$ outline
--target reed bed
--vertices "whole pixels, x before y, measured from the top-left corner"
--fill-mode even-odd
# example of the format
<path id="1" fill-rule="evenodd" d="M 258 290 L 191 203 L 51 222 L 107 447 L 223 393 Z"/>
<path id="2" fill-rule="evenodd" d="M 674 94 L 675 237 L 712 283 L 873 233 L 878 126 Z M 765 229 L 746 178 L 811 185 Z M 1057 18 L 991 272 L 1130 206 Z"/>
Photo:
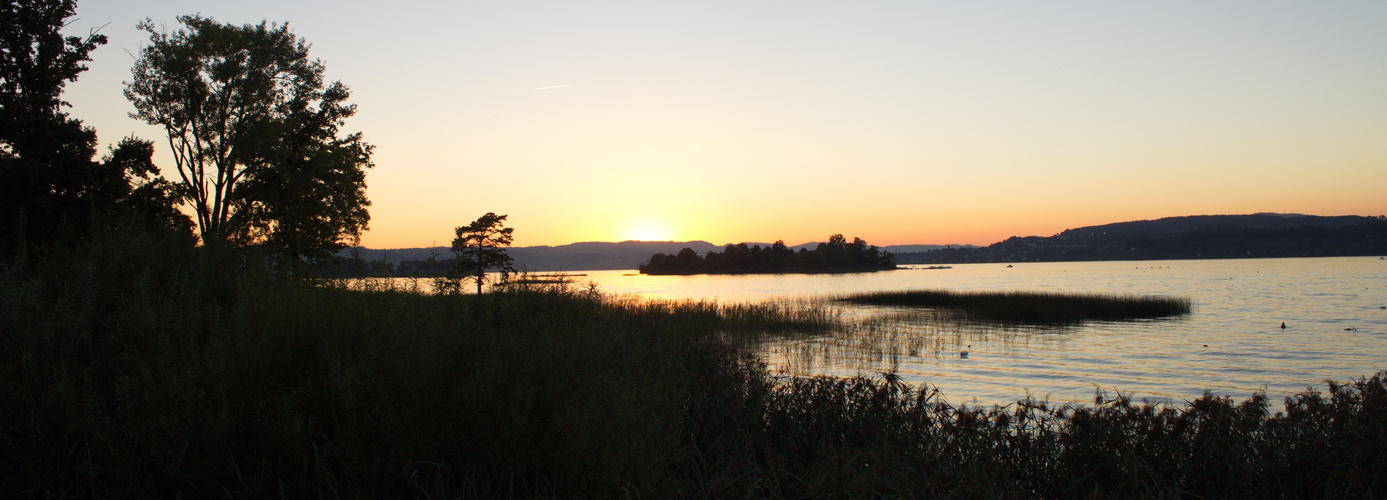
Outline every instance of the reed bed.
<path id="1" fill-rule="evenodd" d="M 962 319 L 992 322 L 1059 325 L 1076 324 L 1088 321 L 1121 321 L 1170 317 L 1188 314 L 1191 310 L 1191 301 L 1187 298 L 1106 294 L 1085 294 L 1019 291 L 994 292 L 988 291 L 914 290 L 910 291 L 862 293 L 838 297 L 839 301 L 856 304 L 921 308 L 933 308 L 955 311 Z"/>
<path id="2" fill-rule="evenodd" d="M 1260 393 L 1242 402 L 1208 394 L 1181 407 L 1133 403 L 1127 396 L 1098 397 L 1092 406 L 1058 405 L 1027 399 L 1010 405 L 985 408 L 950 405 L 936 388 L 915 389 L 889 374 L 876 378 L 777 378 L 749 366 L 738 379 L 708 389 L 723 396 L 714 404 L 693 409 L 695 427 L 689 431 L 699 460 L 687 467 L 698 490 L 718 496 L 762 498 L 804 497 L 969 498 L 1151 498 L 1155 497 L 1232 498 L 1380 498 L 1387 484 L 1387 444 L 1382 432 L 1387 424 L 1387 384 L 1382 373 L 1345 384 L 1330 383 L 1327 394 L 1309 390 L 1285 401 L 1285 411 L 1269 414 L 1269 401 Z"/>
<path id="3" fill-rule="evenodd" d="M 902 358 L 932 358 L 936 360 L 959 357 L 959 353 L 969 344 L 988 345 L 993 353 L 1012 353 L 1020 346 L 1037 341 L 1048 341 L 1050 335 L 1035 335 L 1064 329 L 1069 327 L 1022 325 L 1010 323 L 967 321 L 952 311 L 924 309 L 908 309 L 893 311 L 876 311 L 871 314 L 839 315 L 840 324 L 823 335 L 801 335 L 764 339 L 760 349 L 774 357 L 770 364 L 774 369 L 796 374 L 831 373 L 875 373 L 894 372 L 899 368 Z"/>
<path id="4" fill-rule="evenodd" d="M 13 497 L 206 498 L 553 498 L 1067 497 L 1072 496 L 1381 497 L 1387 489 L 1387 391 L 1381 374 L 1292 398 L 1282 413 L 1270 414 L 1265 396 L 1240 402 L 1208 395 L 1183 407 L 1136 405 L 1122 396 L 1079 408 L 1028 401 L 991 409 L 950 406 L 937 389 L 909 387 L 896 378 L 787 378 L 773 375 L 734 338 L 816 331 L 838 320 L 833 310 L 804 305 L 721 305 L 709 302 L 647 302 L 601 296 L 581 286 L 518 287 L 484 295 L 431 295 L 383 282 L 311 282 L 277 274 L 251 256 L 177 247 L 153 235 L 121 234 L 95 237 L 89 245 L 0 261 L 0 490 Z"/>

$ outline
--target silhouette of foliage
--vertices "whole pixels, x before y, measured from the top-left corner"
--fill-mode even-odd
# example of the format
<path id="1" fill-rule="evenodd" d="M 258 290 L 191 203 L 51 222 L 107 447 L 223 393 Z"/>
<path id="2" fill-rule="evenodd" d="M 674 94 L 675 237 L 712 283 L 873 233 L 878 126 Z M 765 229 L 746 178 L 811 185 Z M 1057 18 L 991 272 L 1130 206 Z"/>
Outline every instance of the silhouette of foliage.
<path id="1" fill-rule="evenodd" d="M 722 252 L 711 251 L 702 257 L 690 248 L 685 248 L 674 255 L 659 253 L 652 256 L 648 262 L 639 266 L 639 271 L 644 274 L 660 275 L 679 274 L 718 274 L 873 271 L 896 268 L 894 255 L 856 237 L 850 244 L 842 234 L 835 234 L 825 243 L 819 243 L 814 250 L 802 249 L 796 252 L 787 247 L 781 240 L 767 247 L 756 245 L 748 247 L 745 243 L 726 246 Z"/>
<path id="2" fill-rule="evenodd" d="M 347 102 L 350 90 L 340 82 L 324 83 L 324 63 L 309 59 L 307 42 L 290 32 L 287 25 L 267 24 L 235 26 L 195 15 L 178 18 L 185 28 L 172 33 L 158 31 L 149 19 L 139 25 L 151 38 L 133 67 L 133 78 L 124 93 L 138 111 L 131 116 L 166 129 L 183 190 L 197 217 L 197 227 L 207 244 L 263 244 L 285 254 L 323 258 L 357 239 L 369 222 L 364 169 L 370 168 L 372 147 L 357 133 L 339 136 L 339 129 L 357 110 Z"/>
<path id="3" fill-rule="evenodd" d="M 60 95 L 66 83 L 76 80 L 90 58 L 90 52 L 107 41 L 105 36 L 92 31 L 86 37 L 62 36 L 59 32 L 76 12 L 74 0 L 24 1 L 11 0 L 0 3 L 0 179 L 0 247 L 47 242 L 59 237 L 65 229 L 75 235 L 85 234 L 96 213 L 110 213 L 117 209 L 176 228 L 186 228 L 188 220 L 175 210 L 176 193 L 157 177 L 159 172 L 150 160 L 153 144 L 133 138 L 126 138 L 101 161 L 92 160 L 96 153 L 96 132 L 65 113 Z"/>
<path id="4" fill-rule="evenodd" d="M 442 289 L 446 292 L 458 292 L 462 283 L 470 280 L 474 281 L 480 295 L 488 271 L 495 270 L 500 272 L 500 281 L 505 282 L 511 273 L 515 272 L 513 261 L 504 247 L 510 246 L 513 240 L 513 228 L 502 227 L 508 215 L 499 215 L 489 212 L 468 225 L 455 228 L 456 235 L 451 248 L 456 257 Z"/>

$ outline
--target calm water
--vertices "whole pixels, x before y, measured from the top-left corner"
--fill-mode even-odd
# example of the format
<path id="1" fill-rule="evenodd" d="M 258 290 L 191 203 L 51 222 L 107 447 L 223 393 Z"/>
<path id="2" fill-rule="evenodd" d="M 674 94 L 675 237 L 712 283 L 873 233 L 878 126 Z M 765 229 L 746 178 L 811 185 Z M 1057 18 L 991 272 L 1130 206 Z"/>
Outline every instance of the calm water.
<path id="1" fill-rule="evenodd" d="M 823 297 L 853 292 L 925 289 L 1087 292 L 1190 297 L 1194 304 L 1193 314 L 1176 319 L 1138 322 L 1094 323 L 1068 328 L 1003 328 L 920 321 L 896 309 L 869 307 L 846 309 L 844 315 L 857 326 L 848 334 L 773 343 L 762 350 L 772 368 L 798 374 L 873 374 L 893 368 L 908 381 L 935 385 L 953 403 L 1005 404 L 1030 394 L 1056 401 L 1092 402 L 1096 389 L 1128 393 L 1139 399 L 1182 401 L 1195 398 L 1207 391 L 1242 399 L 1261 389 L 1277 399 L 1312 386 L 1323 390 L 1323 380 L 1345 380 L 1387 369 L 1387 297 L 1387 261 L 1372 257 L 1344 258 L 1052 263 L 954 265 L 950 270 L 913 269 L 867 274 L 829 275 L 635 276 L 633 271 L 588 271 L 585 279 L 596 282 L 604 292 L 658 298 L 740 301 Z M 966 347 L 971 355 L 964 360 L 957 354 Z"/>

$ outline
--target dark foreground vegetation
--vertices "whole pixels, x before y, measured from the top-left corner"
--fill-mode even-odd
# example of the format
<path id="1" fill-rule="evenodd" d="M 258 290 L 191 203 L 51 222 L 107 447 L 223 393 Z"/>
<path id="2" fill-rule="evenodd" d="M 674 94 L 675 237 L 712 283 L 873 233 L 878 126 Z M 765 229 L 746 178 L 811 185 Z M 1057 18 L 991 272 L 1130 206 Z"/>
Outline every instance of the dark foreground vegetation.
<path id="1" fill-rule="evenodd" d="M 956 311 L 966 319 L 994 322 L 1006 322 L 1040 324 L 1075 324 L 1087 321 L 1115 321 L 1160 318 L 1188 314 L 1191 309 L 1190 299 L 1185 298 L 1098 294 L 1081 294 L 1017 291 L 999 292 L 983 291 L 915 290 L 913 291 L 864 293 L 845 296 L 837 299 L 846 302 L 871 305 L 934 308 Z"/>
<path id="2" fill-rule="evenodd" d="M 759 335 L 822 331 L 833 318 L 813 308 L 608 300 L 581 287 L 510 288 L 483 295 L 425 295 L 405 290 L 299 280 L 253 248 L 213 252 L 153 233 L 123 230 L 93 235 L 82 244 L 13 253 L 0 262 L 0 489 L 18 497 L 321 498 L 684 497 L 818 498 L 823 497 L 1381 497 L 1387 490 L 1387 384 L 1380 375 L 1293 397 L 1276 415 L 1262 395 L 1240 402 L 1208 395 L 1183 407 L 1149 406 L 1118 397 L 1080 408 L 1030 401 L 992 409 L 952 407 L 935 391 L 910 388 L 892 376 L 868 379 L 779 379 L 742 352 Z"/>
<path id="3" fill-rule="evenodd" d="M 896 269 L 894 255 L 858 238 L 849 243 L 841 233 L 830 236 L 828 242 L 818 244 L 814 250 L 802 248 L 797 252 L 787 247 L 782 240 L 766 247 L 755 245 L 749 247 L 745 244 L 727 245 L 722 252 L 710 251 L 701 256 L 690 248 L 685 248 L 673 255 L 656 252 L 646 263 L 639 265 L 639 273 L 654 275 L 727 274 L 844 272 L 865 272 Z"/>

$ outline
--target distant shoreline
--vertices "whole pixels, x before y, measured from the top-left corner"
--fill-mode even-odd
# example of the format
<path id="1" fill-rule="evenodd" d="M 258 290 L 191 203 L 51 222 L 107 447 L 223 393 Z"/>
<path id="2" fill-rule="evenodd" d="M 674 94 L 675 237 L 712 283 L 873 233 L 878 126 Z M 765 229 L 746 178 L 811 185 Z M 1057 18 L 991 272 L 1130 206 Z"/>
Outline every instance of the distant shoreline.
<path id="1" fill-rule="evenodd" d="M 705 275 L 740 275 L 763 274 L 846 274 L 865 273 L 885 271 L 904 270 L 909 269 L 899 266 L 890 267 L 861 267 L 826 269 L 766 270 L 737 270 L 715 271 L 681 272 L 640 272 L 639 274 L 655 276 L 682 276 Z"/>

